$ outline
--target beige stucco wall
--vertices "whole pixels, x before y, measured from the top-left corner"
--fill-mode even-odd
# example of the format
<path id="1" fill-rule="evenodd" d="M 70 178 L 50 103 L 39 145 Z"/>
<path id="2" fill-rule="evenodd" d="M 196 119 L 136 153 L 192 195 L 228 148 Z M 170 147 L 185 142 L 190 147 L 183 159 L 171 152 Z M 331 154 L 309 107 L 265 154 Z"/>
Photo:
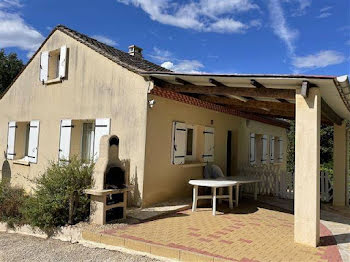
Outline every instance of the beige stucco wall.
<path id="1" fill-rule="evenodd" d="M 284 141 L 287 141 L 286 134 L 286 130 L 282 128 L 261 123 L 226 114 L 167 99 L 149 94 L 149 99 L 155 99 L 156 103 L 154 107 L 148 110 L 145 171 L 144 186 L 144 194 L 143 205 L 147 206 L 151 204 L 175 198 L 187 196 L 191 196 L 191 188 L 188 184 L 189 179 L 202 178 L 203 167 L 188 167 L 171 164 L 172 126 L 173 121 L 178 121 L 196 125 L 207 126 L 211 126 L 215 128 L 215 162 L 226 174 L 226 160 L 227 134 L 228 130 L 232 130 L 233 158 L 233 176 L 238 165 L 248 165 L 249 149 L 249 139 L 250 133 L 264 134 L 278 136 L 282 137 Z M 278 165 L 285 170 L 286 167 L 286 157 L 284 157 L 284 162 Z M 210 124 L 213 119 L 213 125 Z M 286 151 L 286 142 L 284 147 Z"/>
<path id="2" fill-rule="evenodd" d="M 132 181 L 136 180 L 137 195 L 142 195 L 145 150 L 148 83 L 140 76 L 121 67 L 60 31 L 56 31 L 45 44 L 41 51 L 48 51 L 57 49 L 67 44 L 69 57 L 68 62 L 67 79 L 60 83 L 48 85 L 43 85 L 39 80 L 39 74 L 40 52 L 32 61 L 10 89 L 0 101 L 0 151 L 5 153 L 7 144 L 8 121 L 21 121 L 40 120 L 40 127 L 38 157 L 38 163 L 27 166 L 14 165 L 10 160 L 12 183 L 24 186 L 29 190 L 32 186 L 31 180 L 39 175 L 43 171 L 49 160 L 57 160 L 58 156 L 60 125 L 60 119 L 84 119 L 111 118 L 111 133 L 120 136 L 120 159 L 130 159 L 130 176 Z M 4 158 L 1 152 L 0 159 L 2 165 Z M 77 149 L 74 144 L 72 150 Z"/>

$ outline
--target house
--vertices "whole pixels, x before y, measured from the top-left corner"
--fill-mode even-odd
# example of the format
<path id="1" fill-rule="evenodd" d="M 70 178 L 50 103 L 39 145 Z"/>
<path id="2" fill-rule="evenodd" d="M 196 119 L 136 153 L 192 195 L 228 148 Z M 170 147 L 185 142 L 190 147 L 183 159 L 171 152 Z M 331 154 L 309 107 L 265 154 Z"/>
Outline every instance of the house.
<path id="1" fill-rule="evenodd" d="M 313 245 L 318 242 L 319 200 L 317 189 L 319 181 L 319 131 L 321 121 L 336 126 L 336 174 L 335 197 L 339 203 L 345 203 L 346 159 L 345 149 L 346 129 L 343 119 L 350 119 L 350 102 L 346 93 L 349 86 L 349 79 L 326 76 L 189 74 L 175 73 L 152 63 L 143 58 L 142 49 L 134 45 L 129 47 L 129 53 L 123 52 L 64 26 L 59 25 L 54 29 L 9 88 L 2 96 L 0 102 L 0 150 L 6 153 L 1 158 L 3 177 L 11 177 L 11 183 L 22 186 L 29 190 L 33 187 L 32 180 L 41 175 L 50 160 L 68 161 L 75 154 L 85 160 L 98 160 L 100 139 L 105 134 L 116 134 L 119 139 L 119 158 L 128 161 L 130 182 L 135 185 L 131 198 L 136 206 L 148 206 L 155 203 L 191 195 L 188 180 L 202 177 L 203 166 L 210 162 L 218 164 L 226 175 L 236 175 L 241 167 L 251 165 L 261 165 L 272 166 L 282 171 L 286 171 L 287 133 L 288 123 L 280 119 L 296 119 L 296 241 Z M 310 205 L 304 205 L 305 199 L 309 199 Z"/>
<path id="2" fill-rule="evenodd" d="M 142 58 L 142 49 L 135 46 L 130 47 L 129 53 L 123 52 L 63 26 L 58 26 L 52 32 L 0 100 L 1 116 L 0 114 L 1 131 L 0 150 L 6 152 L 12 183 L 23 186 L 29 191 L 33 186 L 32 180 L 42 173 L 50 160 L 67 161 L 71 156 L 76 155 L 86 160 L 98 158 L 100 137 L 106 134 L 116 134 L 120 139 L 120 158 L 130 160 L 130 180 L 136 187 L 133 198 L 136 204 L 145 206 L 190 194 L 189 179 L 202 177 L 202 167 L 208 162 L 215 162 L 228 174 L 234 174 L 239 164 L 251 164 L 270 163 L 286 169 L 286 123 L 281 121 L 236 111 L 224 112 L 220 106 L 199 100 L 193 97 L 169 92 L 162 94 L 152 93 L 154 82 L 141 74 L 147 72 L 171 72 Z M 9 175 L 9 170 L 4 175 Z"/>

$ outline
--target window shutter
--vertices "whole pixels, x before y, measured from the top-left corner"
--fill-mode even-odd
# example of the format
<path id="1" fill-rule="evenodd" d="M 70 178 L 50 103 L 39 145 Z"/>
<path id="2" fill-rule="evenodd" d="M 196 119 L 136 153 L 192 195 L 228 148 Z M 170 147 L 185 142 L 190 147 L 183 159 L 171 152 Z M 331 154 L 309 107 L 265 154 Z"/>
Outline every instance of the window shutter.
<path id="1" fill-rule="evenodd" d="M 283 152 L 284 154 L 283 149 L 284 149 L 283 146 L 283 141 L 280 137 L 278 141 L 279 143 L 279 159 L 278 157 L 279 162 L 282 162 L 283 160 L 283 154 L 284 156 Z"/>
<path id="2" fill-rule="evenodd" d="M 202 157 L 203 157 L 203 162 L 213 162 L 214 160 L 214 149 L 215 145 L 214 142 L 214 138 L 215 132 L 214 128 L 210 127 L 205 127 L 204 134 L 204 153 Z"/>
<path id="3" fill-rule="evenodd" d="M 72 120 L 68 119 L 64 119 L 66 120 L 61 120 L 60 133 L 59 155 L 59 161 L 69 161 L 70 154 L 71 136 L 71 130 L 73 126 L 72 125 Z"/>
<path id="4" fill-rule="evenodd" d="M 16 154 L 15 151 L 15 137 L 16 131 L 17 125 L 16 127 L 16 122 L 12 121 L 8 123 L 8 135 L 7 152 L 7 159 L 12 160 L 13 160 Z"/>
<path id="5" fill-rule="evenodd" d="M 256 134 L 252 133 L 250 135 L 250 141 L 249 160 L 250 164 L 255 164 L 256 158 L 256 150 L 255 135 Z"/>
<path id="6" fill-rule="evenodd" d="M 34 120 L 30 122 L 29 136 L 28 151 L 28 158 L 29 162 L 33 163 L 37 163 L 38 153 L 39 132 L 40 122 L 36 120 Z"/>
<path id="7" fill-rule="evenodd" d="M 110 119 L 108 118 L 104 119 L 96 119 L 95 124 L 95 129 L 94 148 L 94 161 L 96 162 L 99 156 L 100 142 L 101 137 L 105 135 L 109 135 L 110 133 Z"/>
<path id="8" fill-rule="evenodd" d="M 59 70 L 59 77 L 61 78 L 65 78 L 66 76 L 66 68 L 67 52 L 67 48 L 66 46 L 62 46 L 60 49 L 60 53 Z"/>
<path id="9" fill-rule="evenodd" d="M 263 135 L 262 138 L 262 160 L 261 158 L 262 163 L 266 163 L 267 162 L 268 154 L 268 139 L 267 135 Z"/>
<path id="10" fill-rule="evenodd" d="M 172 164 L 176 165 L 183 164 L 185 163 L 186 149 L 187 131 L 186 126 L 184 123 L 178 122 L 173 122 L 173 126 L 172 145 Z"/>
<path id="11" fill-rule="evenodd" d="M 48 79 L 48 68 L 49 56 L 49 52 L 47 51 L 41 53 L 40 68 L 40 81 L 43 82 L 47 81 Z"/>
<path id="12" fill-rule="evenodd" d="M 276 137 L 272 136 L 270 138 L 270 162 L 273 163 L 274 163 L 275 147 L 275 138 Z"/>

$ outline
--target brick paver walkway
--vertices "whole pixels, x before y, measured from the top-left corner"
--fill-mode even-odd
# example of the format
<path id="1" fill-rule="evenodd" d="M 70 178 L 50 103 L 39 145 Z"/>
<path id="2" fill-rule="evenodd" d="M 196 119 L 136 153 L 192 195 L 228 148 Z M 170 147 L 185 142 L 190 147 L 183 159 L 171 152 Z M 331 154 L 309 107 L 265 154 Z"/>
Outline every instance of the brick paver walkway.
<path id="1" fill-rule="evenodd" d="M 294 243 L 293 236 L 293 214 L 282 212 L 265 207 L 256 207 L 256 203 L 247 205 L 243 204 L 232 212 L 228 210 L 216 216 L 211 216 L 211 210 L 206 208 L 199 208 L 197 212 L 193 213 L 189 210 L 179 212 L 174 215 L 165 217 L 152 221 L 101 232 L 97 236 L 85 231 L 84 238 L 108 244 L 113 244 L 182 260 L 187 261 L 213 261 L 221 259 L 235 261 L 342 261 L 332 233 L 325 226 L 321 224 L 321 247 L 313 248 Z"/>

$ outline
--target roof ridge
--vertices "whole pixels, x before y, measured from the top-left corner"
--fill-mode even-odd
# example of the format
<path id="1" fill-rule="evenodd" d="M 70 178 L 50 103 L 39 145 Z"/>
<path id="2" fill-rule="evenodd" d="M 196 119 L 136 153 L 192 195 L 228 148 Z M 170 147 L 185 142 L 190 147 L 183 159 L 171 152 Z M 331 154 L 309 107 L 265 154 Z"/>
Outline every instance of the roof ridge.
<path id="1" fill-rule="evenodd" d="M 147 60 L 142 57 L 138 57 L 132 56 L 128 53 L 124 51 L 104 43 L 94 38 L 61 24 L 58 24 L 53 31 L 58 30 L 72 37 L 83 44 L 91 48 L 102 55 L 116 63 L 136 73 L 149 72 L 154 70 L 160 72 L 173 72 L 152 62 Z"/>

